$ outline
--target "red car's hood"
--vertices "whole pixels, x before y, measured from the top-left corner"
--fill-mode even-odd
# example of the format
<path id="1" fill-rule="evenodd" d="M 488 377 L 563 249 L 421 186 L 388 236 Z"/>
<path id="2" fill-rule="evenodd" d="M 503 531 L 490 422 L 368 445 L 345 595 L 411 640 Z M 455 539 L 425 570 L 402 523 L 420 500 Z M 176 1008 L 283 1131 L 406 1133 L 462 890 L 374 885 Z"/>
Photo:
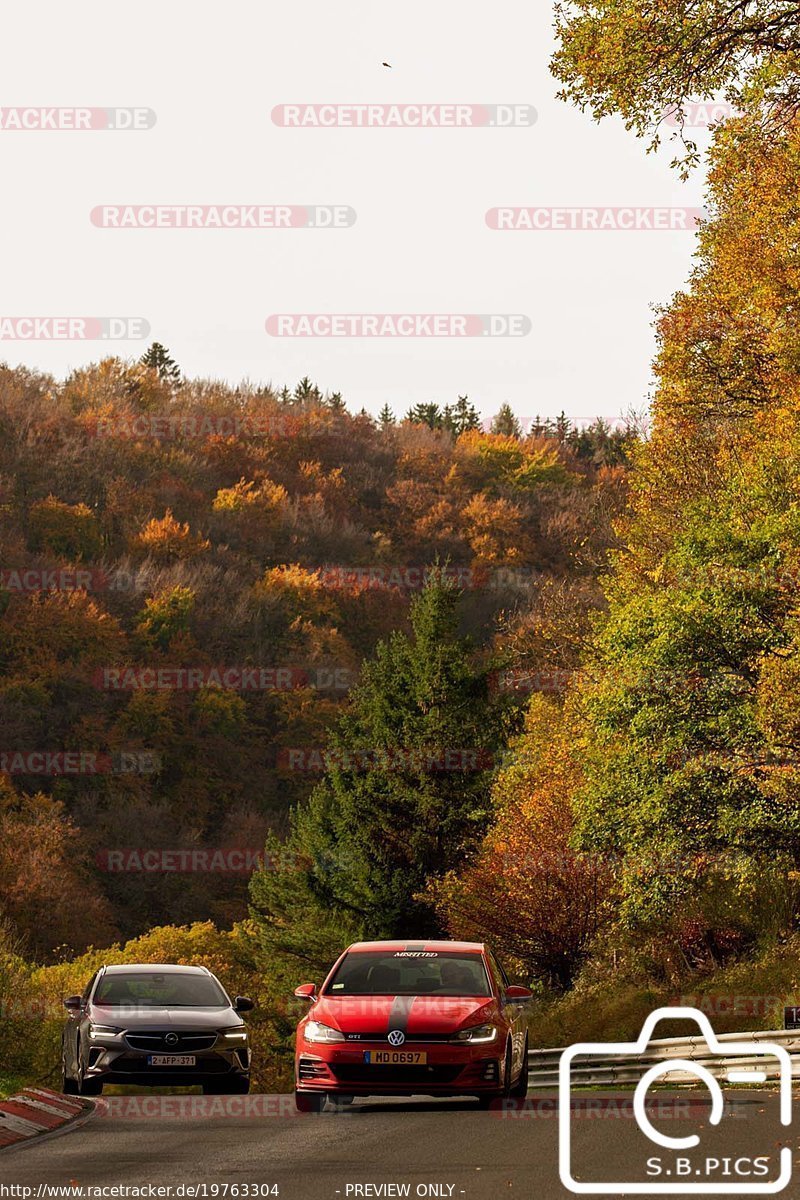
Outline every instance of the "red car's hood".
<path id="1" fill-rule="evenodd" d="M 492 997 L 458 997 L 434 995 L 404 996 L 375 996 L 366 995 L 342 997 L 322 996 L 309 1012 L 309 1018 L 331 1026 L 345 1033 L 373 1034 L 384 1037 L 394 1028 L 402 1029 L 410 1040 L 416 1034 L 446 1034 L 467 1026 L 487 1021 L 496 1011 L 496 1003 Z"/>

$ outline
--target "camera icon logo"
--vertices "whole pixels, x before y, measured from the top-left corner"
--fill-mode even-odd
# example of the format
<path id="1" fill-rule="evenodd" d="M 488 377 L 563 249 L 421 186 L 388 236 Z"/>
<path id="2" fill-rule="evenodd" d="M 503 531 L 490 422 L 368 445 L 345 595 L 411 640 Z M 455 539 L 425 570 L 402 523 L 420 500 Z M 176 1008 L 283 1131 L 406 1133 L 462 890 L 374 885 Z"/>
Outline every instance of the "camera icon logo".
<path id="1" fill-rule="evenodd" d="M 726 1100 L 721 1083 L 764 1083 L 769 1077 L 779 1082 L 777 1097 L 779 1121 L 783 1127 L 791 1124 L 791 1060 L 787 1049 L 773 1042 L 719 1040 L 705 1014 L 691 1007 L 663 1007 L 649 1015 L 636 1042 L 576 1043 L 562 1052 L 559 1069 L 559 1169 L 562 1185 L 574 1194 L 734 1194 L 774 1194 L 784 1189 L 791 1180 L 792 1150 L 783 1145 L 778 1156 L 777 1174 L 770 1169 L 770 1157 L 708 1157 L 700 1147 L 700 1136 L 695 1133 L 680 1137 L 666 1135 L 654 1126 L 647 1111 L 647 1092 L 653 1084 L 672 1071 L 691 1074 L 701 1082 L 711 1096 L 707 1119 L 711 1128 L 721 1125 L 726 1112 Z M 583 1169 L 579 1180 L 575 1175 L 572 1104 L 576 1058 L 593 1059 L 607 1061 L 611 1056 L 620 1072 L 634 1072 L 654 1057 L 648 1048 L 659 1020 L 694 1020 L 714 1062 L 709 1066 L 686 1057 L 665 1057 L 644 1070 L 635 1087 L 632 1104 L 636 1127 L 650 1143 L 666 1153 L 647 1158 L 642 1180 L 586 1180 Z M 742 1069 L 741 1059 L 763 1059 L 764 1068 L 772 1059 L 773 1070 Z"/>

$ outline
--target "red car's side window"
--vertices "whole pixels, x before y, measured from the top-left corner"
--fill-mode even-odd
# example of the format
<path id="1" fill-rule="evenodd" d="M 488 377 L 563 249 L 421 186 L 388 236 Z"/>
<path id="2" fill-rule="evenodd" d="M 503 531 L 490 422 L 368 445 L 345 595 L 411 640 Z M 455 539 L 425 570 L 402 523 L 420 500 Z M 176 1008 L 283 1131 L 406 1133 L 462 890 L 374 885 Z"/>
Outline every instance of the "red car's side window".
<path id="1" fill-rule="evenodd" d="M 487 952 L 486 957 L 487 968 L 492 982 L 495 995 L 501 996 L 504 990 L 503 975 L 502 971 L 491 952 Z"/>

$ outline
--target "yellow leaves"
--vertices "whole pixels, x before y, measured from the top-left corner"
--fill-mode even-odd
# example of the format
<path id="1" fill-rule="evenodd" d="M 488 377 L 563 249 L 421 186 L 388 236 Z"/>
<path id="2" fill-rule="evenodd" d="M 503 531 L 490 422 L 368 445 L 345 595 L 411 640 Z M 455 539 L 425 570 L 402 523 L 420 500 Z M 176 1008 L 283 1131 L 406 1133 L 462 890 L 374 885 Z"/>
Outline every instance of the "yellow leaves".
<path id="1" fill-rule="evenodd" d="M 88 410 L 108 410 L 109 404 L 118 416 L 125 406 L 119 400 L 126 398 L 133 403 L 138 411 L 149 411 L 156 407 L 167 405 L 171 398 L 171 389 L 161 380 L 156 372 L 138 363 L 129 364 L 118 358 L 110 357 L 73 372 L 65 385 L 65 397 L 74 412 L 79 413 Z"/>
<path id="2" fill-rule="evenodd" d="M 455 446 L 455 460 L 448 477 L 449 485 L 467 487 L 474 491 L 495 490 L 502 487 L 525 492 L 547 483 L 565 483 L 568 479 L 568 474 L 560 459 L 558 447 L 550 440 L 542 438 L 530 438 L 523 442 L 509 435 L 491 434 L 473 430 L 462 434 Z"/>
<path id="3" fill-rule="evenodd" d="M 100 553 L 101 541 L 99 526 L 90 508 L 84 503 L 70 504 L 63 502 L 51 494 L 47 498 L 33 503 L 28 514 L 28 538 L 31 549 L 35 551 L 48 551 L 71 560 L 94 558 Z"/>
<path id="4" fill-rule="evenodd" d="M 478 493 L 473 496 L 461 514 L 467 539 L 477 561 L 482 564 L 499 565 L 508 565 L 525 560 L 531 549 L 530 538 L 525 529 L 525 516 L 518 506 L 503 498 L 491 499 L 484 494 Z"/>
<path id="5" fill-rule="evenodd" d="M 12 604 L 7 612 L 4 625 L 11 662 L 17 662 L 30 680 L 59 671 L 62 663 L 79 663 L 85 665 L 106 664 L 115 660 L 124 645 L 124 636 L 117 620 L 107 613 L 85 591 L 41 593 Z"/>
<path id="6" fill-rule="evenodd" d="M 218 489 L 211 508 L 216 512 L 240 512 L 250 509 L 256 509 L 262 512 L 279 512 L 288 506 L 288 494 L 285 488 L 267 479 L 262 480 L 257 488 L 253 481 L 247 481 L 243 478 L 231 488 Z"/>
<path id="7" fill-rule="evenodd" d="M 215 512 L 237 512 L 255 503 L 254 490 L 255 485 L 252 481 L 246 482 L 243 477 L 237 484 L 232 487 L 218 490 L 214 499 L 212 507 Z"/>
<path id="8" fill-rule="evenodd" d="M 131 551 L 140 556 L 149 556 L 161 562 L 172 560 L 187 560 L 197 557 L 210 549 L 210 542 L 199 535 L 192 535 L 188 522 L 182 523 L 174 518 L 171 509 L 167 509 L 163 518 L 153 518 L 147 522 L 140 534 L 132 540 Z"/>
<path id="9" fill-rule="evenodd" d="M 210 685 L 199 690 L 194 699 L 193 709 L 201 728 L 227 738 L 233 738 L 246 722 L 247 707 L 244 699 L 233 691 Z"/>
<path id="10" fill-rule="evenodd" d="M 797 702 L 800 691 L 800 645 L 794 639 L 790 654 L 772 655 L 762 658 L 757 689 L 757 721 L 765 736 L 770 753 L 779 759 L 789 757 L 800 767 L 800 707 Z"/>
<path id="11" fill-rule="evenodd" d="M 313 624 L 336 623 L 339 614 L 335 602 L 317 570 L 310 570 L 296 563 L 278 567 L 269 568 L 254 588 L 255 598 L 271 603 L 285 614 L 289 621 L 299 620 Z"/>

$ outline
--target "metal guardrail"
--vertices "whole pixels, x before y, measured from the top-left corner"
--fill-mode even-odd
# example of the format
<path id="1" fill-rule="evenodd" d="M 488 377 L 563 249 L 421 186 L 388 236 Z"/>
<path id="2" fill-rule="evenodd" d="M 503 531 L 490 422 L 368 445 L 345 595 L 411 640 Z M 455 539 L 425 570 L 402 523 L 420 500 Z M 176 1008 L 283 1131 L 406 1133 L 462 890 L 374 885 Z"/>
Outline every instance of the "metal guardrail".
<path id="1" fill-rule="evenodd" d="M 779 1078 L 779 1065 L 777 1059 L 767 1056 L 725 1057 L 711 1051 L 699 1033 L 693 1036 L 656 1039 L 649 1042 L 646 1052 L 637 1055 L 579 1056 L 573 1060 L 570 1073 L 575 1085 L 593 1087 L 618 1084 L 635 1084 L 647 1068 L 658 1062 L 667 1062 L 671 1059 L 685 1059 L 703 1066 L 715 1077 L 724 1079 L 732 1069 L 738 1072 L 766 1072 L 768 1080 Z M 718 1042 L 773 1042 L 786 1048 L 792 1058 L 792 1076 L 800 1079 L 800 1031 L 760 1031 L 718 1035 Z M 533 1088 L 558 1088 L 559 1064 L 564 1048 L 529 1050 L 529 1086 Z M 696 1081 L 696 1076 L 680 1069 L 663 1073 L 662 1081 L 668 1083 Z"/>

